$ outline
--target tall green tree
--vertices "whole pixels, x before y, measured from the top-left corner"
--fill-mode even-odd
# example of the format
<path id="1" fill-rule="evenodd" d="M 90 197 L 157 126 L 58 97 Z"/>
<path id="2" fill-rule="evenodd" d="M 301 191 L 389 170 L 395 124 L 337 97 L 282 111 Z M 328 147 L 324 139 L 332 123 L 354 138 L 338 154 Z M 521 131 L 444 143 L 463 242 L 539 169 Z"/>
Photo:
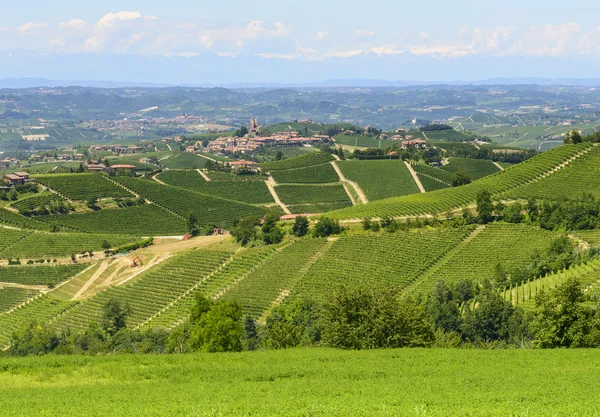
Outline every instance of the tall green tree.
<path id="1" fill-rule="evenodd" d="M 477 212 L 478 219 L 481 224 L 486 224 L 493 221 L 494 204 L 491 201 L 491 195 L 488 190 L 483 190 L 478 193 L 476 198 Z"/>

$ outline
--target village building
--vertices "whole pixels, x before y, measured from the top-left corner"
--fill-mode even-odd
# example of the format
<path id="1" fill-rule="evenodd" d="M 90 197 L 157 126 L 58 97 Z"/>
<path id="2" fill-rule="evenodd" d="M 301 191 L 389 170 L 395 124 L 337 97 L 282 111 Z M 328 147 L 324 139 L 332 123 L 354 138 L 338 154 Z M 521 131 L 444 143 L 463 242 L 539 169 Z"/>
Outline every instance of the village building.
<path id="1" fill-rule="evenodd" d="M 35 179 L 31 179 L 29 172 L 16 172 L 11 174 L 5 174 L 3 177 L 3 182 L 10 186 L 23 185 L 26 183 L 35 183 Z"/>
<path id="2" fill-rule="evenodd" d="M 108 169 L 107 168 L 104 164 L 90 164 L 92 163 L 86 164 L 87 171 L 96 172 L 104 172 Z"/>
<path id="3" fill-rule="evenodd" d="M 235 173 L 239 173 L 241 171 L 248 171 L 254 173 L 258 173 L 259 171 L 258 163 L 253 161 L 239 160 L 241 161 L 237 161 L 229 163 L 229 166 L 233 169 Z"/>
<path id="4" fill-rule="evenodd" d="M 402 149 L 407 149 L 412 146 L 416 147 L 417 148 L 422 147 L 420 148 L 425 148 L 426 144 L 426 141 L 422 139 L 416 139 L 412 140 L 406 140 L 402 141 L 402 146 L 401 144 Z"/>

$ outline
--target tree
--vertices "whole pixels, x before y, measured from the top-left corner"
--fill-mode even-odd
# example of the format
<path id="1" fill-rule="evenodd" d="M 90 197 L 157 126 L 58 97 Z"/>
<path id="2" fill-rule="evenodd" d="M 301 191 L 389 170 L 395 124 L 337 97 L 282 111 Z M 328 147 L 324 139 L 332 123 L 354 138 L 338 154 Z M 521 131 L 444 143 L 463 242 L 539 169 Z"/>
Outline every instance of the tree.
<path id="1" fill-rule="evenodd" d="M 236 302 L 218 301 L 213 303 L 208 310 L 202 314 L 193 324 L 190 335 L 189 345 L 192 350 L 207 352 L 230 352 L 242 350 L 242 340 L 245 334 L 242 319 L 242 307 Z"/>
<path id="2" fill-rule="evenodd" d="M 504 221 L 511 223 L 516 223 L 516 224 L 520 223 L 524 220 L 524 216 L 522 213 L 523 207 L 520 203 L 516 203 L 507 207 L 504 213 Z"/>
<path id="3" fill-rule="evenodd" d="M 267 318 L 265 328 L 265 336 L 264 343 L 267 348 L 276 349 L 280 349 L 291 348 L 299 346 L 308 346 L 320 341 L 321 335 L 321 329 L 318 315 L 319 309 L 317 304 L 310 300 L 304 299 L 297 299 L 291 303 L 275 308 Z"/>
<path id="4" fill-rule="evenodd" d="M 477 212 L 478 218 L 480 223 L 485 224 L 489 223 L 493 220 L 493 216 L 494 206 L 491 201 L 491 195 L 488 190 L 483 190 L 478 193 L 476 199 L 477 208 Z"/>
<path id="5" fill-rule="evenodd" d="M 584 294 L 578 281 L 570 277 L 564 284 L 551 292 L 538 294 L 536 298 L 536 305 L 540 310 L 535 320 L 534 327 L 538 346 L 543 348 L 588 347 L 600 347 L 600 327 L 594 319 L 594 310 L 584 304 Z"/>
<path id="6" fill-rule="evenodd" d="M 292 227 L 292 233 L 298 237 L 302 237 L 308 234 L 309 228 L 309 222 L 307 218 L 303 216 L 297 216 Z"/>
<path id="7" fill-rule="evenodd" d="M 248 128 L 245 126 L 241 126 L 239 129 L 234 132 L 234 136 L 238 137 L 242 137 L 248 134 L 249 132 Z"/>
<path id="8" fill-rule="evenodd" d="M 102 327 L 105 332 L 111 336 L 115 334 L 120 330 L 126 328 L 126 320 L 131 314 L 131 309 L 127 303 L 123 303 L 119 300 L 113 297 L 108 300 L 103 307 L 102 322 Z"/>
<path id="9" fill-rule="evenodd" d="M 574 129 L 571 131 L 566 133 L 564 139 L 563 137 L 563 142 L 566 144 L 577 144 L 582 143 L 583 139 L 580 132 L 576 129 Z"/>
<path id="10" fill-rule="evenodd" d="M 265 217 L 263 224 L 261 228 L 263 240 L 266 244 L 276 244 L 280 242 L 283 238 L 283 234 L 280 228 L 278 227 L 277 222 L 279 220 L 279 216 L 274 212 L 269 212 Z"/>
<path id="11" fill-rule="evenodd" d="M 188 232 L 192 235 L 196 235 L 198 233 L 197 224 L 197 218 L 194 212 L 190 211 L 188 214 L 187 221 L 187 228 Z"/>
<path id="12" fill-rule="evenodd" d="M 244 337 L 246 350 L 254 351 L 259 347 L 260 341 L 255 321 L 251 316 L 246 316 L 244 322 Z"/>
<path id="13" fill-rule="evenodd" d="M 283 159 L 283 154 L 279 149 L 276 154 L 275 159 L 277 161 L 279 161 Z"/>
<path id="14" fill-rule="evenodd" d="M 251 217 L 240 220 L 234 228 L 233 227 L 232 233 L 235 238 L 237 242 L 244 246 L 256 239 L 256 226 L 259 222 L 257 218 Z"/>
<path id="15" fill-rule="evenodd" d="M 401 301 L 396 293 L 387 289 L 381 289 L 370 287 L 346 287 L 334 292 L 324 302 L 322 308 L 321 321 L 323 328 L 323 340 L 332 347 L 347 349 L 360 349 L 414 347 L 421 347 L 430 346 L 434 340 L 433 328 L 426 318 L 424 309 L 410 301 Z"/>
<path id="16" fill-rule="evenodd" d="M 471 183 L 471 177 L 464 170 L 458 169 L 460 170 L 457 170 L 452 181 L 452 187 L 456 187 L 464 185 Z"/>
<path id="17" fill-rule="evenodd" d="M 331 219 L 327 217 L 322 217 L 317 224 L 314 229 L 313 233 L 315 237 L 327 237 L 333 234 L 337 234 L 341 233 L 342 229 L 337 220 Z"/>
<path id="18" fill-rule="evenodd" d="M 104 240 L 102 243 L 102 249 L 105 251 L 107 251 L 112 247 L 109 241 L 108 243 L 108 240 Z"/>

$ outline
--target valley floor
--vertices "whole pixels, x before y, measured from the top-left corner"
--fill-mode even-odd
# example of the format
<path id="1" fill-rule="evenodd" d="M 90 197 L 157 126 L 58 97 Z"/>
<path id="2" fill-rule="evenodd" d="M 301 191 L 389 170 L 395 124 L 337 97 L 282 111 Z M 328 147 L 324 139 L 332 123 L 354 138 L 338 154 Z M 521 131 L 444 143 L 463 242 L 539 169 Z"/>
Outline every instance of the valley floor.
<path id="1" fill-rule="evenodd" d="M 230 354 L 204 354 L 157 356 L 145 355 L 121 355 L 101 357 L 65 356 L 50 356 L 35 358 L 0 358 L 0 411 L 5 416 L 311 416 L 600 416 L 600 378 L 600 350 L 472 350 L 414 349 L 367 351 L 340 351 L 328 349 L 301 349 Z"/>

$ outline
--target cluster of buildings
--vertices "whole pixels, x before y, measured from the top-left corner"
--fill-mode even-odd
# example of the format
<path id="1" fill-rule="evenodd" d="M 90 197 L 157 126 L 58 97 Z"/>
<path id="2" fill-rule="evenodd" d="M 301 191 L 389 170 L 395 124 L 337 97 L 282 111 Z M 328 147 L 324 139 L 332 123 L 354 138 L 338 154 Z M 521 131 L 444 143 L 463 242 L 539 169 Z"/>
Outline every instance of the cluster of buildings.
<path id="1" fill-rule="evenodd" d="M 106 172 L 125 171 L 129 171 L 133 173 L 136 171 L 136 166 L 128 164 L 116 164 L 109 166 L 104 165 L 106 164 L 98 163 L 88 163 L 84 165 L 88 171 L 93 172 Z"/>
<path id="2" fill-rule="evenodd" d="M 309 137 L 301 137 L 296 131 L 288 131 L 290 132 L 276 133 L 269 136 L 254 136 L 248 135 L 244 137 L 221 137 L 209 142 L 206 151 L 213 153 L 221 153 L 225 155 L 235 153 L 252 153 L 260 147 L 264 145 L 268 145 L 274 147 L 292 147 L 309 146 L 317 144 L 330 139 L 328 135 L 316 135 Z M 190 152 L 194 152 L 203 149 L 202 142 L 199 142 L 185 149 Z"/>
<path id="3" fill-rule="evenodd" d="M 64 153 L 66 154 L 62 154 L 53 156 L 45 155 L 39 155 L 37 154 L 31 155 L 30 159 L 35 162 L 44 162 L 67 161 L 80 161 L 84 159 L 85 155 L 80 153 L 74 154 L 70 154 Z"/>
<path id="4" fill-rule="evenodd" d="M 94 145 L 90 146 L 90 151 L 108 151 L 118 155 L 123 154 L 136 154 L 144 152 L 144 147 L 140 146 L 126 146 L 117 144 L 115 145 Z M 146 146 L 149 148 L 154 148 L 154 144 L 150 143 Z"/>

